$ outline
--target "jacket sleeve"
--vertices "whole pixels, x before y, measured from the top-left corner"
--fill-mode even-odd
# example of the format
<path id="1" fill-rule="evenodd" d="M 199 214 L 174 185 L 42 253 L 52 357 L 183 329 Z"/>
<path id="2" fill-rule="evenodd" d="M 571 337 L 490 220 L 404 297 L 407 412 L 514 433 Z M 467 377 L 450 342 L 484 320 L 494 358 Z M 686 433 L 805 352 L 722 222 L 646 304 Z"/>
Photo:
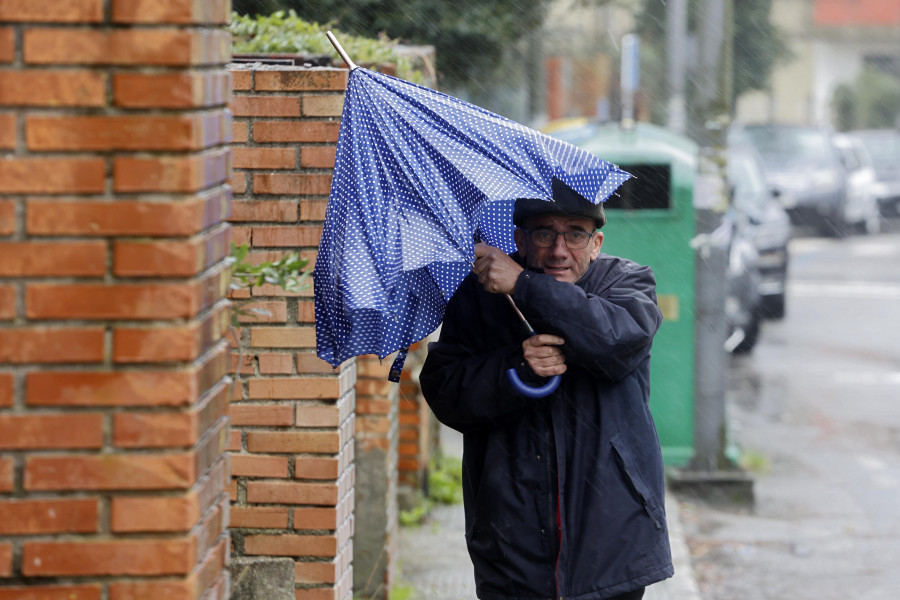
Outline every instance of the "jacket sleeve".
<path id="1" fill-rule="evenodd" d="M 580 365 L 596 376 L 618 381 L 633 371 L 649 354 L 653 337 L 661 325 L 662 317 L 656 301 L 655 280 L 649 267 L 629 262 L 617 264 L 603 280 L 602 288 L 587 291 L 578 286 L 559 282 L 547 275 L 523 272 L 516 285 L 515 300 L 537 332 L 557 334 L 566 340 L 563 349 L 568 363 Z"/>
<path id="2" fill-rule="evenodd" d="M 492 344 L 485 340 L 486 333 L 471 303 L 467 302 L 465 293 L 455 295 L 448 306 L 438 342 L 431 343 L 419 379 L 423 394 L 435 415 L 442 423 L 459 431 L 464 432 L 501 426 L 525 411 L 533 401 L 516 393 L 508 381 L 506 370 L 516 368 L 522 380 L 533 385 L 547 381 L 535 375 L 524 363 L 520 343 Z"/>

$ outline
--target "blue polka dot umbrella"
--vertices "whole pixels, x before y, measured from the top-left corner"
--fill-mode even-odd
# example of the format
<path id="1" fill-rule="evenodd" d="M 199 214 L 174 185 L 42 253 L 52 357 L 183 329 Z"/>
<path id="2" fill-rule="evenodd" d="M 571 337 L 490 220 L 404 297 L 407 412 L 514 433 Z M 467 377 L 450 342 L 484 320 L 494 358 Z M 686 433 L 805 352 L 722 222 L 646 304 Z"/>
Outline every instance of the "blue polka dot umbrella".
<path id="1" fill-rule="evenodd" d="M 383 358 L 401 349 L 389 379 L 398 380 L 407 346 L 431 334 L 440 324 L 448 301 L 473 266 L 476 230 L 485 243 L 514 252 L 512 213 L 515 198 L 541 198 L 552 202 L 551 181 L 556 176 L 587 199 L 604 202 L 630 175 L 585 151 L 486 110 L 434 90 L 353 65 L 332 38 L 351 68 L 345 97 L 331 189 L 314 276 L 317 355 L 335 367 L 355 355 L 374 354 Z"/>

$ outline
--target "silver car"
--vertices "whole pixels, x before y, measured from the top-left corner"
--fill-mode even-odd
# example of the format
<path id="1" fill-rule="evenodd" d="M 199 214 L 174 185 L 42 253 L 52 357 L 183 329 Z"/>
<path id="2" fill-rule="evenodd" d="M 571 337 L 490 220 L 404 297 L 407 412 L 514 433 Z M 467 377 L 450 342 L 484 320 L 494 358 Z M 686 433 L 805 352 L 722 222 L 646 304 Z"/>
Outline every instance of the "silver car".
<path id="1" fill-rule="evenodd" d="M 880 232 L 881 216 L 875 191 L 877 176 L 871 157 L 864 144 L 856 137 L 841 134 L 834 136 L 833 140 L 845 171 L 845 193 L 841 218 L 846 228 L 845 233 L 858 232 L 871 234 Z"/>
<path id="2" fill-rule="evenodd" d="M 848 135 L 861 141 L 869 152 L 875 172 L 876 179 L 873 189 L 881 214 L 886 217 L 900 216 L 900 130 L 894 129 L 872 129 L 868 130 L 859 130 L 847 132 Z"/>
<path id="3" fill-rule="evenodd" d="M 813 226 L 825 235 L 840 235 L 847 229 L 844 220 L 845 172 L 833 142 L 831 132 L 820 127 L 771 124 L 744 125 L 733 131 L 731 137 L 732 141 L 747 141 L 755 147 L 761 158 L 768 184 L 775 191 L 794 224 Z"/>

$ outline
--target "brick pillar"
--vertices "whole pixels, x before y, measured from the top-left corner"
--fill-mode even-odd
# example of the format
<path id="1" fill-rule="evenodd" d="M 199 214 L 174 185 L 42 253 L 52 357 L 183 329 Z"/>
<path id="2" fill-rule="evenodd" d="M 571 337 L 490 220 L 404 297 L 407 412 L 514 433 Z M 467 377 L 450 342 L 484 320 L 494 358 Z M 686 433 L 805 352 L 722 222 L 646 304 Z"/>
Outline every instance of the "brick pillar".
<path id="1" fill-rule="evenodd" d="M 314 313 L 311 288 L 298 294 L 288 294 L 272 286 L 263 286 L 245 295 L 268 313 L 248 319 L 240 333 L 246 350 L 241 368 L 242 378 L 229 413 L 234 424 L 230 445 L 234 478 L 231 519 L 236 557 L 286 557 L 293 560 L 296 600 L 348 600 L 352 597 L 353 455 L 356 361 L 349 361 L 336 371 L 315 356 Z M 250 260 L 273 260 L 297 249 L 314 264 L 328 198 L 347 71 L 233 64 L 235 129 L 233 189 L 235 196 L 232 219 L 237 243 L 251 243 Z M 237 350 L 232 352 L 232 368 L 237 369 Z"/>
<path id="2" fill-rule="evenodd" d="M 357 486 L 355 490 L 356 500 L 356 532 L 354 540 L 354 590 L 363 598 L 385 600 L 391 585 L 396 564 L 397 519 L 398 435 L 399 386 L 387 380 L 393 355 L 380 362 L 374 354 L 358 358 L 356 445 Z M 408 369 L 404 369 L 403 378 L 409 379 Z"/>
<path id="3" fill-rule="evenodd" d="M 418 376 L 426 355 L 427 342 L 438 337 L 435 335 L 411 346 L 410 354 L 400 381 L 398 448 L 398 479 L 401 495 L 401 509 L 404 496 L 412 492 L 425 490 L 428 465 L 439 441 L 437 422 L 422 394 L 418 380 Z"/>
<path id="4" fill-rule="evenodd" d="M 107 600 L 228 598 L 228 579 L 223 569 L 227 553 L 227 349 L 225 341 L 228 225 L 231 116 L 228 110 L 230 37 L 221 27 L 229 20 L 229 1 L 3 0 L 0 4 L 0 597 Z"/>

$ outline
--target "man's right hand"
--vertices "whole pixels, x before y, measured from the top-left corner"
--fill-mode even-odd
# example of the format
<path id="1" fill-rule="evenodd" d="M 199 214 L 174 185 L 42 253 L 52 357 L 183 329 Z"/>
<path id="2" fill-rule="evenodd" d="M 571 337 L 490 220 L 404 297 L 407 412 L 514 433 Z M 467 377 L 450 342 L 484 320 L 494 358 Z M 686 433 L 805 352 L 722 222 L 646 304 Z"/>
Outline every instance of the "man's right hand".
<path id="1" fill-rule="evenodd" d="M 534 373 L 543 377 L 550 377 L 563 374 L 567 369 L 565 357 L 560 347 L 566 341 L 561 337 L 549 334 L 537 334 L 526 339 L 522 344 L 523 353 L 525 360 Z"/>

